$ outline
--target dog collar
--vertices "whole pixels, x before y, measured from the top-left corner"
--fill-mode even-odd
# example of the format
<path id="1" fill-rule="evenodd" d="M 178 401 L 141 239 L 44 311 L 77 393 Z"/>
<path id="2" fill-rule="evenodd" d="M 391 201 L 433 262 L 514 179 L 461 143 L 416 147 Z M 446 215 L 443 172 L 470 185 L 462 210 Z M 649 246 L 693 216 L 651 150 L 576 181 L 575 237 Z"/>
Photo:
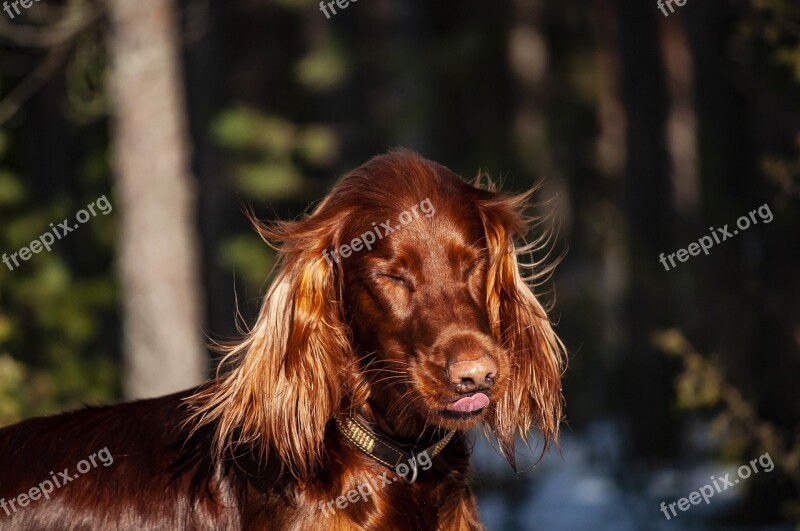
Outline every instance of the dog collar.
<path id="1" fill-rule="evenodd" d="M 413 483 L 417 477 L 419 455 L 426 454 L 431 461 L 443 450 L 455 435 L 455 431 L 448 431 L 439 441 L 432 445 L 419 450 L 414 447 L 403 447 L 382 434 L 378 433 L 359 420 L 351 417 L 337 417 L 335 419 L 338 428 L 343 437 L 371 458 L 398 473 L 408 484 Z M 401 474 L 398 469 L 405 462 L 410 470 L 405 474 Z"/>

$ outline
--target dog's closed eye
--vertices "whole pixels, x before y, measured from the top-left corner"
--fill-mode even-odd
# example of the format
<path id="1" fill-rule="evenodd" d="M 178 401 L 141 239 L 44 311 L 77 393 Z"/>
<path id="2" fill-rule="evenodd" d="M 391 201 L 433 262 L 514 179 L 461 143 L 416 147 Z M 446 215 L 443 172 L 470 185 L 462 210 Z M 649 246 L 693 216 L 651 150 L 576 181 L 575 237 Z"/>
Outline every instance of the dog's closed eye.
<path id="1" fill-rule="evenodd" d="M 396 284 L 403 286 L 409 289 L 413 288 L 413 283 L 410 278 L 404 275 L 400 274 L 381 273 L 380 276 L 393 282 Z"/>
<path id="2" fill-rule="evenodd" d="M 482 258 L 480 258 L 467 261 L 463 262 L 462 267 L 462 279 L 464 282 L 469 281 L 472 276 L 486 263 L 486 260 Z"/>

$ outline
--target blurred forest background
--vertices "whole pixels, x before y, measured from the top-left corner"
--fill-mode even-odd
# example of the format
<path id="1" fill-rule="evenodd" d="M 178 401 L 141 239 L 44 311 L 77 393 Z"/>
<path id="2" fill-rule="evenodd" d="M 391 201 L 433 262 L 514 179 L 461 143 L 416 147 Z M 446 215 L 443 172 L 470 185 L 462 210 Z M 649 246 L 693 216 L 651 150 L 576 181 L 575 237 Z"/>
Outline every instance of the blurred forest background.
<path id="1" fill-rule="evenodd" d="M 666 18 L 652 0 L 358 1 L 328 19 L 313 0 L 41 0 L 14 17 L 0 12 L 0 253 L 11 254 L 104 194 L 114 206 L 112 214 L 91 221 L 12 271 L 0 264 L 0 424 L 80 406 L 168 392 L 200 382 L 214 364 L 204 339 L 236 337 L 236 307 L 252 322 L 274 255 L 248 227 L 242 209 L 249 204 L 262 219 L 297 217 L 323 196 L 338 176 L 391 147 L 407 146 L 471 179 L 480 168 L 501 179 L 505 190 L 522 190 L 544 179 L 546 194 L 559 196 L 560 244 L 568 252 L 543 297 L 555 301 L 553 316 L 572 356 L 564 387 L 567 405 L 561 456 L 556 451 L 517 479 L 484 442 L 476 446 L 476 486 L 481 512 L 489 529 L 791 529 L 800 525 L 800 207 L 800 5 L 794 0 L 691 0 Z M 658 506 L 672 502 L 768 451 L 776 470 L 759 475 L 667 522 Z M 766 203 L 775 220 L 758 224 L 667 272 L 657 260 Z"/>

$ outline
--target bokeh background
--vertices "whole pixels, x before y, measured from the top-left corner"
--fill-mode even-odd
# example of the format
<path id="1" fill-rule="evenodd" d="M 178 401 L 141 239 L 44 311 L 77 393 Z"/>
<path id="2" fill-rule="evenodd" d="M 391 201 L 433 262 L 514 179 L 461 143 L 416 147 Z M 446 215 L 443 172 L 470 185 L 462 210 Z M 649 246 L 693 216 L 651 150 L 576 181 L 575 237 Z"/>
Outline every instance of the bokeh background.
<path id="1" fill-rule="evenodd" d="M 565 382 L 566 416 L 560 453 L 554 450 L 518 477 L 477 433 L 475 486 L 483 519 L 491 530 L 630 529 L 796 529 L 800 520 L 800 274 L 800 5 L 794 0 L 690 0 L 666 18 L 654 0 L 463 0 L 360 0 L 327 19 L 314 0 L 64 0 L 41 0 L 13 17 L 0 11 L 0 252 L 11 254 L 104 194 L 114 207 L 12 271 L 0 264 L 0 425 L 69 408 L 167 392 L 199 382 L 214 365 L 204 340 L 236 338 L 238 327 L 252 322 L 273 261 L 273 253 L 248 227 L 242 210 L 249 207 L 264 220 L 297 217 L 322 198 L 338 176 L 391 147 L 407 146 L 469 178 L 482 169 L 516 192 L 539 182 L 560 227 L 555 253 L 567 253 L 552 280 L 540 289 L 571 355 Z M 658 509 L 769 451 L 776 469 L 761 473 L 668 521 Z M 666 272 L 658 260 L 767 203 L 774 216 Z"/>

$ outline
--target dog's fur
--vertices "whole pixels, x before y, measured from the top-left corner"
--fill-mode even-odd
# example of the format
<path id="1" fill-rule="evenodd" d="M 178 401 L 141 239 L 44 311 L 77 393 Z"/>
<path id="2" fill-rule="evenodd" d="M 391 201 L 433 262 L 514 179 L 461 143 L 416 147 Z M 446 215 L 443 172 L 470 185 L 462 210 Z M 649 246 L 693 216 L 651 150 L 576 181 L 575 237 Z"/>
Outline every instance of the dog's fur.
<path id="1" fill-rule="evenodd" d="M 239 343 L 228 347 L 217 378 L 199 388 L 161 398 L 28 420 L 0 430 L 0 498 L 11 500 L 67 468 L 72 476 L 77 462 L 106 447 L 115 463 L 95 468 L 8 516 L 0 508 L 0 529 L 162 530 L 167 529 L 249 530 L 370 529 L 471 530 L 481 528 L 469 481 L 469 448 L 464 432 L 482 420 L 513 467 L 515 437 L 537 427 L 546 443 L 557 438 L 562 408 L 560 381 L 565 362 L 564 351 L 544 311 L 519 272 L 517 254 L 530 252 L 532 246 L 514 247 L 532 221 L 522 215 L 530 195 L 509 196 L 466 183 L 449 170 L 408 151 L 397 151 L 375 158 L 343 177 L 311 215 L 301 220 L 256 226 L 265 240 L 276 246 L 280 257 L 276 277 L 265 298 L 257 321 Z M 345 441 L 335 428 L 334 415 L 357 414 L 381 432 L 403 443 L 429 444 L 448 430 L 458 430 L 453 440 L 412 485 L 397 481 L 342 509 L 328 503 L 389 470 Z M 388 221 L 394 229 L 368 248 L 333 256 L 332 251 Z M 495 368 L 481 385 L 467 378 L 453 382 L 452 364 L 482 361 Z M 470 414 L 454 414 L 447 405 L 480 391 L 492 400 L 486 408 Z M 397 217 L 428 199 L 436 214 L 416 215 L 404 226 Z M 535 263 L 534 279 L 548 272 Z"/>

